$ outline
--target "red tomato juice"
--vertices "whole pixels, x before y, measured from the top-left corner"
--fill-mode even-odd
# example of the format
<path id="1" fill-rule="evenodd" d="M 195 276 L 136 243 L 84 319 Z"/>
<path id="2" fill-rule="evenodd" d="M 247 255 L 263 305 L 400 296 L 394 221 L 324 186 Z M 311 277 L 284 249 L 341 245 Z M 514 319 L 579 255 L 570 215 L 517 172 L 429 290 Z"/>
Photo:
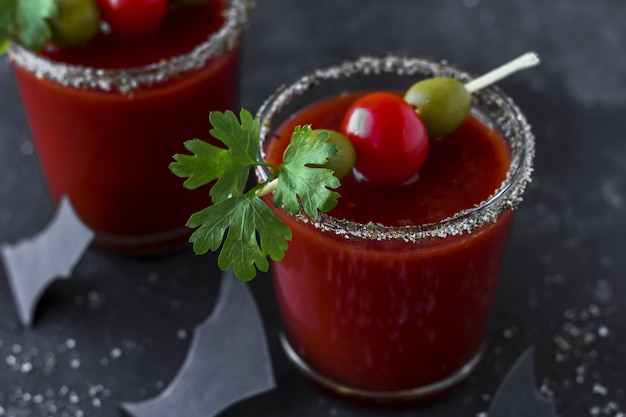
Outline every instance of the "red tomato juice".
<path id="1" fill-rule="evenodd" d="M 146 253 L 168 249 L 186 242 L 189 231 L 184 225 L 190 214 L 208 205 L 208 191 L 204 189 L 191 191 L 182 188 L 182 181 L 171 173 L 168 168 L 174 154 L 184 152 L 183 141 L 195 138 L 210 140 L 208 114 L 213 110 L 235 109 L 238 103 L 238 44 L 198 68 L 172 76 L 163 82 L 141 87 L 128 93 L 86 88 L 75 89 L 38 76 L 20 66 L 14 65 L 15 74 L 44 174 L 53 200 L 57 203 L 63 194 L 68 195 L 79 216 L 96 234 L 95 243 L 119 252 Z M 139 67 L 187 53 L 204 41 L 224 24 L 224 1 L 218 0 L 199 7 L 181 7 L 169 11 L 158 32 L 145 38 L 131 39 L 100 36 L 84 47 L 43 53 L 50 61 L 100 68 L 114 69 Z"/>
<path id="2" fill-rule="evenodd" d="M 348 239 L 331 232 L 325 232 L 276 210 L 292 231 L 293 237 L 283 261 L 273 263 L 274 282 L 288 342 L 296 353 L 316 372 L 345 386 L 376 391 L 394 391 L 426 386 L 449 377 L 477 356 L 485 337 L 506 241 L 513 214 L 510 210 L 496 221 L 461 235 L 427 239 L 414 243 L 397 240 L 368 240 Z M 506 140 L 471 115 L 458 130 L 448 136 L 432 139 L 429 155 L 415 182 L 409 185 L 377 188 L 348 176 L 341 182 L 339 204 L 329 214 L 336 218 L 344 218 L 362 223 L 375 222 L 391 226 L 418 225 L 440 221 L 485 200 L 499 188 L 509 167 L 510 151 Z M 328 99 L 303 110 L 284 123 L 268 146 L 267 160 L 279 163 L 294 126 L 309 124 L 314 128 L 338 129 L 344 113 L 358 95 L 351 93 Z"/>

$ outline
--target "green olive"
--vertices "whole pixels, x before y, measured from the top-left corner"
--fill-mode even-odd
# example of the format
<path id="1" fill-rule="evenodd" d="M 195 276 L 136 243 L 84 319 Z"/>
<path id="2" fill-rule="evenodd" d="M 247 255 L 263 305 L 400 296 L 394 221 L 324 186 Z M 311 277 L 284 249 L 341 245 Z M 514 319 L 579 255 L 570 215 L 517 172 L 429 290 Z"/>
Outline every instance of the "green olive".
<path id="1" fill-rule="evenodd" d="M 49 20 L 52 33 L 51 42 L 61 48 L 69 48 L 84 45 L 90 40 L 99 32 L 100 20 L 100 10 L 97 4 L 96 0 L 55 0 L 58 12 L 57 15 Z"/>
<path id="2" fill-rule="evenodd" d="M 356 160 L 356 154 L 355 149 L 351 141 L 344 135 L 334 130 L 322 129 L 314 129 L 313 132 L 312 138 L 323 132 L 329 133 L 328 142 L 336 145 L 339 151 L 332 157 L 328 159 L 324 167 L 333 170 L 336 177 L 342 179 L 351 172 Z"/>
<path id="3" fill-rule="evenodd" d="M 447 77 L 436 77 L 416 82 L 405 94 L 405 101 L 415 107 L 427 130 L 430 137 L 442 136 L 455 130 L 464 122 L 468 115 L 472 104 L 472 96 L 459 80 Z"/>

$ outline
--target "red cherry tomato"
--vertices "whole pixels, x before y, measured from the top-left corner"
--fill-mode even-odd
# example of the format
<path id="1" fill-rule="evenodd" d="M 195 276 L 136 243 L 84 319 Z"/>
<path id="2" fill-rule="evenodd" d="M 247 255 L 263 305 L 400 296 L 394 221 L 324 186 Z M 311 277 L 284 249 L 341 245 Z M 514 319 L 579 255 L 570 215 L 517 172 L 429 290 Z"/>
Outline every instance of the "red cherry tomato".
<path id="1" fill-rule="evenodd" d="M 415 175 L 426 159 L 429 147 L 429 140 L 423 123 L 412 107 L 400 97 L 390 93 L 380 92 L 368 94 L 357 99 L 347 111 L 342 122 L 341 130 L 353 143 L 357 155 L 355 169 L 363 175 L 367 181 L 376 184 L 382 184 L 403 183 Z"/>
<path id="2" fill-rule="evenodd" d="M 168 7 L 168 0 L 98 0 L 104 20 L 108 23 L 112 33 L 121 36 L 135 36 L 148 35 L 156 30 L 166 14 Z"/>

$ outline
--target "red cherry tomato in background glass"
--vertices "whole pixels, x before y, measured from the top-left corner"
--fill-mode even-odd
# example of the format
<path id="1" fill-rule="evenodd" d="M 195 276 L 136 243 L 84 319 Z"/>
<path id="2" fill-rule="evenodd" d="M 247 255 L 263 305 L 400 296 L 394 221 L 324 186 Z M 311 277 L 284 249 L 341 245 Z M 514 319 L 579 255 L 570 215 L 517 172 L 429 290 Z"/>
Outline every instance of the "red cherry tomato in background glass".
<path id="1" fill-rule="evenodd" d="M 390 93 L 381 92 L 368 94 L 357 99 L 347 111 L 342 122 L 341 130 L 353 143 L 357 155 L 355 169 L 363 175 L 366 180 L 374 184 L 400 184 L 412 178 L 424 162 L 428 153 L 429 141 L 424 125 L 412 107 L 400 97 Z"/>
<path id="2" fill-rule="evenodd" d="M 98 0 L 104 20 L 108 23 L 112 34 L 123 36 L 136 36 L 147 35 L 157 30 L 167 11 L 168 7 L 168 0 Z"/>

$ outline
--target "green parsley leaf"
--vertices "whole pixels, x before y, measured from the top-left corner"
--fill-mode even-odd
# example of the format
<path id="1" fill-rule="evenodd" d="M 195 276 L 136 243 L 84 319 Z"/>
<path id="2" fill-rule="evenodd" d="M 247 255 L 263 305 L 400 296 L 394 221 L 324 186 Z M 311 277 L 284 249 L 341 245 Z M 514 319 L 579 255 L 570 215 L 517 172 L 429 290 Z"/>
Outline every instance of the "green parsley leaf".
<path id="1" fill-rule="evenodd" d="M 10 39 L 6 38 L 3 38 L 1 34 L 0 35 L 0 55 L 1 55 L 6 52 L 10 45 Z"/>
<path id="2" fill-rule="evenodd" d="M 10 41 L 13 37 L 22 44 L 27 47 L 34 50 L 41 50 L 52 35 L 48 20 L 55 17 L 59 11 L 55 0 L 0 0 L 0 55 L 8 49 Z"/>
<path id="3" fill-rule="evenodd" d="M 218 259 L 218 265 L 220 269 L 225 270 L 233 266 L 235 275 L 244 281 L 248 281 L 256 276 L 255 266 L 262 271 L 267 271 L 269 267 L 267 256 L 274 260 L 281 260 L 287 247 L 287 240 L 291 240 L 291 230 L 281 222 L 279 218 L 266 203 L 255 195 L 254 189 L 243 195 L 235 196 L 208 207 L 203 210 L 192 215 L 187 224 L 191 228 L 199 227 L 192 235 L 190 239 L 196 254 L 205 254 L 208 250 L 215 251 L 224 243 Z"/>
<path id="4" fill-rule="evenodd" d="M 274 204 L 278 206 L 284 204 L 286 213 L 299 214 L 302 207 L 309 216 L 316 216 L 319 211 L 328 211 L 337 204 L 338 194 L 328 188 L 338 188 L 339 182 L 331 170 L 320 166 L 338 152 L 337 146 L 328 142 L 329 133 L 321 133 L 314 137 L 310 126 L 295 128 L 290 145 L 285 152 L 283 163 L 278 166 L 257 160 L 259 144 L 260 119 L 251 115 L 247 110 L 241 110 L 239 122 L 233 112 L 212 112 L 209 119 L 214 127 L 211 131 L 212 136 L 226 146 L 220 147 L 196 139 L 185 142 L 185 146 L 193 155 L 173 155 L 176 162 L 170 163 L 170 170 L 176 175 L 185 179 L 184 186 L 193 189 L 215 181 L 211 189 L 212 205 L 192 215 L 186 225 L 195 229 L 190 238 L 195 253 L 200 254 L 221 249 L 217 264 L 223 271 L 232 267 L 237 278 L 248 281 L 256 276 L 256 270 L 267 271 L 269 267 L 268 257 L 276 261 L 283 259 L 292 232 L 260 196 L 274 190 Z M 251 168 L 258 165 L 274 168 L 273 172 L 266 181 L 244 192 Z"/>
<path id="5" fill-rule="evenodd" d="M 15 11 L 18 0 L 0 0 L 0 54 L 4 53 L 8 49 L 14 30 Z"/>
<path id="6" fill-rule="evenodd" d="M 35 50 L 41 50 L 45 44 L 51 37 L 52 33 L 47 19 L 54 17 L 57 13 L 57 3 L 53 0 L 18 0 L 15 7 L 14 24 L 17 39 L 20 43 L 29 48 Z M 3 2 L 8 0 L 0 0 Z"/>
<path id="7" fill-rule="evenodd" d="M 314 217 L 318 216 L 318 210 L 326 212 L 336 206 L 339 193 L 329 190 L 339 187 L 340 181 L 333 175 L 333 171 L 319 166 L 325 164 L 328 158 L 335 155 L 338 151 L 337 146 L 327 142 L 329 135 L 325 132 L 319 134 L 313 139 L 311 125 L 296 127 L 293 133 L 290 144 L 284 153 L 283 163 L 279 168 L 279 179 L 274 196 L 275 204 L 284 208 L 287 213 L 294 214 L 300 213 L 301 207 L 309 217 Z"/>
<path id="8" fill-rule="evenodd" d="M 241 195 L 244 191 L 249 175 L 250 168 L 257 164 L 259 121 L 259 117 L 253 118 L 250 112 L 246 110 L 240 110 L 241 124 L 231 110 L 224 113 L 214 112 L 210 113 L 210 122 L 214 127 L 211 131 L 212 136 L 226 145 L 226 149 L 212 145 L 206 142 L 196 139 L 185 142 L 185 148 L 195 155 L 184 155 L 178 154 L 174 156 L 175 162 L 170 165 L 170 170 L 176 175 L 182 178 L 187 178 L 183 185 L 189 189 L 194 189 L 207 184 L 217 179 L 210 192 L 213 201 L 217 203 L 225 200 L 232 196 Z"/>

